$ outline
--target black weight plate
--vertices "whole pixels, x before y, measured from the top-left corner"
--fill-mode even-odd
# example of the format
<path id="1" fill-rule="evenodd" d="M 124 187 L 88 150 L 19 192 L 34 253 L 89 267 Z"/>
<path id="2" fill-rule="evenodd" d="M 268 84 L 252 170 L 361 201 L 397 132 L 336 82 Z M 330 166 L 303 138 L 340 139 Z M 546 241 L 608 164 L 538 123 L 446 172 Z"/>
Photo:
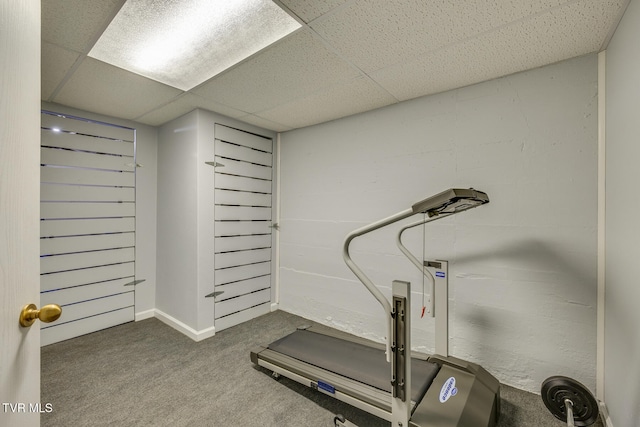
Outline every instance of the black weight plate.
<path id="1" fill-rule="evenodd" d="M 541 396 L 544 403 L 548 410 L 558 419 L 567 422 L 565 399 L 569 399 L 573 403 L 574 421 L 576 427 L 590 426 L 596 421 L 599 415 L 599 409 L 598 404 L 595 398 L 587 388 L 576 380 L 562 376 L 555 376 L 547 378 L 542 384 L 541 391 Z"/>

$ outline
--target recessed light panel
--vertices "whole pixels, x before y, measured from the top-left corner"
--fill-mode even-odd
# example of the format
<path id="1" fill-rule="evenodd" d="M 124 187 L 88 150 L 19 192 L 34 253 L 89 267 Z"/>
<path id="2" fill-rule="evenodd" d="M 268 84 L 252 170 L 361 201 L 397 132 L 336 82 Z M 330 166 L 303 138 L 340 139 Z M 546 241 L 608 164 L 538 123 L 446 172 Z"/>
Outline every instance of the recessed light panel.
<path id="1" fill-rule="evenodd" d="M 189 90 L 250 56 L 299 28 L 300 24 L 270 0 L 128 0 L 124 5 L 89 53 L 91 57 L 185 91 Z"/>

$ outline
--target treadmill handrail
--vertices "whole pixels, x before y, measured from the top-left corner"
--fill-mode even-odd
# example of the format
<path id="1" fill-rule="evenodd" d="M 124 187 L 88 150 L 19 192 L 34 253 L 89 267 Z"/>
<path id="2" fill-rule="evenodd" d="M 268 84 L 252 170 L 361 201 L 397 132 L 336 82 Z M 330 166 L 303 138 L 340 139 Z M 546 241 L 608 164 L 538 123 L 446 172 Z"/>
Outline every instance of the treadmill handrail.
<path id="1" fill-rule="evenodd" d="M 349 247 L 353 239 L 362 235 L 376 230 L 422 212 L 427 214 L 434 219 L 444 217 L 489 202 L 488 196 L 483 192 L 472 189 L 456 189 L 452 188 L 415 204 L 410 208 L 361 228 L 350 233 L 346 236 L 343 247 L 343 257 L 346 264 L 356 276 L 365 286 L 381 305 L 387 318 L 386 356 L 389 363 L 391 359 L 391 348 L 392 314 L 391 305 L 389 301 L 361 269 L 353 261 L 349 253 Z M 474 200 L 472 204 L 464 203 L 458 206 L 458 201 Z M 444 210 L 454 208 L 450 211 L 444 211 Z"/>
<path id="2" fill-rule="evenodd" d="M 356 276 L 365 286 L 381 305 L 385 313 L 387 320 L 386 355 L 387 361 L 390 362 L 391 352 L 391 334 L 392 326 L 391 305 L 389 301 L 369 278 L 355 263 L 352 259 L 349 252 L 349 247 L 353 239 L 367 233 L 381 228 L 411 216 L 415 214 L 412 209 L 407 209 L 389 217 L 375 222 L 371 224 L 353 231 L 346 236 L 343 247 L 343 257 L 346 264 Z"/>
<path id="3" fill-rule="evenodd" d="M 447 213 L 425 218 L 412 224 L 407 225 L 400 229 L 396 239 L 396 244 L 399 249 L 409 260 L 415 266 L 422 272 L 424 276 L 428 278 L 430 283 L 430 295 L 431 299 L 430 310 L 430 316 L 433 317 L 434 288 L 435 284 L 435 279 L 431 273 L 406 247 L 402 241 L 402 235 L 407 230 L 427 223 L 442 218 L 452 215 L 454 213 Z"/>

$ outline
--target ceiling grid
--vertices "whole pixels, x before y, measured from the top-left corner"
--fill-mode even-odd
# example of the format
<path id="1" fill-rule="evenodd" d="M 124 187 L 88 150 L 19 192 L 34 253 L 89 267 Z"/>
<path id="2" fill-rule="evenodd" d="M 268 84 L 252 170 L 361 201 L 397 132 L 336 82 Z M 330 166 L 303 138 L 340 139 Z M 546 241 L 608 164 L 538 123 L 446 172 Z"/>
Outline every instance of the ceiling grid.
<path id="1" fill-rule="evenodd" d="M 498 2 L 487 0 L 448 1 L 398 0 L 275 0 L 277 4 L 302 24 L 302 28 L 188 91 L 180 90 L 86 56 L 126 1 L 122 0 L 48 0 L 42 2 L 42 99 L 97 113 L 136 121 L 153 126 L 160 125 L 197 108 L 203 108 L 275 131 L 284 131 L 340 118 L 410 99 L 478 83 L 604 49 L 630 0 L 511 0 Z"/>

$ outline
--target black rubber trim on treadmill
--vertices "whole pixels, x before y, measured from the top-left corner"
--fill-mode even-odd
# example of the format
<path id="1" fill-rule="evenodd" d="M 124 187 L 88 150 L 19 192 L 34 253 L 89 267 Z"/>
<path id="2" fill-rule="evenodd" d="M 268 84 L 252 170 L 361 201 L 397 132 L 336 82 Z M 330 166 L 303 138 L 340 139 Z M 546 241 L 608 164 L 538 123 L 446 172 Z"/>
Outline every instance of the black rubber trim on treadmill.
<path id="1" fill-rule="evenodd" d="M 376 348 L 326 335 L 305 330 L 298 330 L 270 344 L 267 348 L 282 354 L 350 379 L 370 386 L 391 393 L 391 376 L 390 367 L 386 360 L 385 351 Z M 414 402 L 419 403 L 433 381 L 440 368 L 438 364 L 424 360 L 412 358 L 412 390 L 411 395 Z"/>

